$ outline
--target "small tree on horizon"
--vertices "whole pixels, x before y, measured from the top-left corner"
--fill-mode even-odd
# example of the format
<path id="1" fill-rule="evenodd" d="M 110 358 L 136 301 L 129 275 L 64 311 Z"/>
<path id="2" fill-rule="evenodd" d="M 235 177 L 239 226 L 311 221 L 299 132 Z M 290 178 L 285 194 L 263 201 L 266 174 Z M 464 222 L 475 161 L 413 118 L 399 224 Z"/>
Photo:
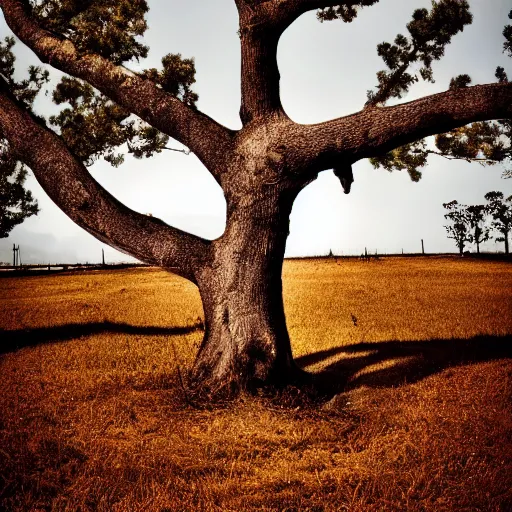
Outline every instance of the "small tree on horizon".
<path id="1" fill-rule="evenodd" d="M 500 234 L 495 238 L 496 242 L 504 242 L 505 254 L 509 255 L 509 235 L 512 229 L 512 195 L 506 198 L 505 198 L 503 193 L 498 191 L 491 191 L 486 194 L 485 199 L 489 202 L 486 207 L 488 212 L 493 217 L 492 229 Z"/>
<path id="2" fill-rule="evenodd" d="M 490 229 L 485 224 L 487 213 L 487 209 L 485 205 L 471 205 L 466 207 L 466 212 L 469 225 L 472 231 L 472 243 L 476 244 L 477 250 L 477 254 L 480 254 L 480 244 L 486 242 L 490 237 Z"/>
<path id="3" fill-rule="evenodd" d="M 473 242 L 473 236 L 471 232 L 471 226 L 469 217 L 466 206 L 460 204 L 455 200 L 448 203 L 444 203 L 443 207 L 449 211 L 443 216 L 452 223 L 444 226 L 447 232 L 447 237 L 454 240 L 461 256 L 463 256 L 465 244 Z"/>
<path id="4" fill-rule="evenodd" d="M 454 77 L 443 92 L 396 104 L 419 80 L 434 82 L 434 62 L 442 58 L 449 42 L 473 21 L 467 0 L 433 0 L 430 8 L 415 9 L 405 31 L 376 48 L 384 63 L 364 105 L 350 115 L 310 125 L 294 122 L 282 107 L 277 53 L 280 37 L 295 20 L 309 11 L 316 11 L 319 20 L 353 22 L 362 8 L 370 8 L 380 0 L 234 0 L 238 11 L 241 76 L 240 130 L 227 128 L 197 109 L 198 96 L 192 89 L 195 79 L 195 61 L 170 53 L 164 56 L 159 67 L 133 72 L 124 65 L 132 59 L 143 61 L 149 49 L 140 41 L 147 27 L 145 15 L 149 8 L 147 0 L 0 0 L 0 7 L 10 29 L 41 61 L 65 73 L 51 95 L 60 110 L 46 120 L 36 117 L 24 95 L 40 87 L 43 70 L 36 68 L 21 88 L 15 80 L 12 66 L 4 66 L 0 74 L 0 135 L 4 154 L 30 168 L 46 193 L 74 222 L 102 241 L 145 262 L 168 269 L 197 285 L 203 304 L 206 331 L 189 378 L 190 388 L 205 396 L 230 396 L 242 390 L 311 382 L 311 376 L 299 368 L 293 358 L 285 316 L 282 292 L 282 268 L 291 212 L 295 197 L 323 171 L 333 169 L 346 193 L 350 192 L 353 177 L 352 166 L 363 158 L 386 170 L 404 170 L 417 182 L 430 154 L 488 163 L 509 161 L 512 109 L 512 86 L 503 68 L 498 68 L 493 83 L 472 86 L 469 75 Z M 104 189 L 86 168 L 101 157 L 116 166 L 122 164 L 124 147 L 136 158 L 148 157 L 165 149 L 169 138 L 179 141 L 197 156 L 221 187 L 227 206 L 226 229 L 217 240 L 206 240 L 129 209 Z M 512 54 L 510 31 L 504 30 L 504 51 Z"/>

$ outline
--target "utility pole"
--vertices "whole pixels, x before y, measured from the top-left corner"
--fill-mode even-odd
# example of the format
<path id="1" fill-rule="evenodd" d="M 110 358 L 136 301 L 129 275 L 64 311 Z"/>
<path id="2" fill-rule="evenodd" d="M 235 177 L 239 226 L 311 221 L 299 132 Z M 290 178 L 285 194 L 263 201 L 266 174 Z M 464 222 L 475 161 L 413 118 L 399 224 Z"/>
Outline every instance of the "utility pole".
<path id="1" fill-rule="evenodd" d="M 425 240 L 421 239 L 422 250 L 422 254 L 425 254 L 424 245 L 424 241 Z"/>
<path id="2" fill-rule="evenodd" d="M 19 265 L 21 266 L 20 250 L 20 246 L 16 247 L 16 244 L 13 244 L 13 266 L 16 267 Z"/>
<path id="3" fill-rule="evenodd" d="M 104 250 L 102 247 L 102 266 L 105 266 L 105 261 Z"/>

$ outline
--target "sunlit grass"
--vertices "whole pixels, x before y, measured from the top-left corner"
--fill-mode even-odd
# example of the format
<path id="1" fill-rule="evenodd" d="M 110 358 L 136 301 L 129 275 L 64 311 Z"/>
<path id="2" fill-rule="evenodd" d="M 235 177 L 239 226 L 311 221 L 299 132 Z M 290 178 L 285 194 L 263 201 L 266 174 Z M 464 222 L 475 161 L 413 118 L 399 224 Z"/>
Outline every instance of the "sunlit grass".
<path id="1" fill-rule="evenodd" d="M 302 365 L 338 381 L 348 380 L 346 390 L 323 405 L 303 402 L 296 392 L 286 392 L 281 401 L 245 396 L 230 407 L 208 410 L 190 407 L 177 370 L 186 371 L 202 338 L 200 298 L 194 286 L 179 278 L 154 269 L 0 279 L 2 339 L 0 368 L 0 510 L 111 511 L 238 510 L 313 510 L 388 511 L 512 510 L 512 337 L 512 266 L 506 263 L 434 258 L 388 259 L 368 263 L 345 259 L 286 261 L 284 273 L 285 304 L 294 354 Z"/>

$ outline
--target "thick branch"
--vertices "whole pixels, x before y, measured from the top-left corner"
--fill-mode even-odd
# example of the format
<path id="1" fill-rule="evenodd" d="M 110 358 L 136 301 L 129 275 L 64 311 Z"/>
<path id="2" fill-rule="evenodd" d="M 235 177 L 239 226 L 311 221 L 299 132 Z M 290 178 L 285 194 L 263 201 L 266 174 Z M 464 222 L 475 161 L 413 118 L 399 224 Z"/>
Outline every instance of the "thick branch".
<path id="1" fill-rule="evenodd" d="M 331 1 L 325 0 L 235 0 L 239 12 L 240 24 L 239 33 L 241 41 L 242 66 L 241 73 L 242 102 L 240 112 L 241 121 L 244 125 L 257 119 L 277 115 L 284 115 L 282 108 L 279 88 L 280 76 L 277 63 L 277 48 L 280 37 L 287 27 L 301 15 L 311 10 L 341 5 L 350 7 L 360 5 L 362 0 Z"/>
<path id="2" fill-rule="evenodd" d="M 241 121 L 244 125 L 260 118 L 283 114 L 279 88 L 280 76 L 277 63 L 277 48 L 280 37 L 286 28 L 301 14 L 309 10 L 330 5 L 332 2 L 306 0 L 272 0 L 268 1 L 256 0 L 235 0 L 239 13 L 239 33 L 241 41 L 241 55 L 242 59 L 241 76 L 241 90 L 242 102 L 240 112 Z"/>
<path id="3" fill-rule="evenodd" d="M 15 157 L 30 167 L 41 186 L 54 202 L 76 223 L 100 240 L 143 261 L 171 269 L 195 283 L 195 271 L 199 268 L 209 246 L 207 241 L 169 226 L 159 219 L 137 213 L 123 205 L 97 183 L 78 159 L 74 157 L 58 136 L 40 124 L 12 97 L 4 81 L 0 79 L 0 134 L 8 140 Z"/>
<path id="4" fill-rule="evenodd" d="M 370 107 L 352 115 L 313 125 L 291 126 L 287 128 L 290 132 L 287 137 L 290 142 L 290 153 L 295 155 L 293 164 L 297 170 L 317 171 L 334 167 L 341 158 L 349 162 L 381 155 L 401 146 L 434 134 L 443 133 L 476 121 L 512 118 L 512 83 L 482 85 L 451 90 L 399 105 L 384 108 Z"/>
<path id="5" fill-rule="evenodd" d="M 138 116 L 162 132 L 174 138 L 192 150 L 218 180 L 223 168 L 222 162 L 232 139 L 232 132 L 205 115 L 189 107 L 178 99 L 159 88 L 151 81 L 140 77 L 121 66 L 115 65 L 107 59 L 95 54 L 80 55 L 71 41 L 42 28 L 28 13 L 25 0 L 0 0 L 0 6 L 10 28 L 41 60 L 66 73 L 86 81 L 117 103 Z"/>
<path id="6" fill-rule="evenodd" d="M 241 42 L 241 101 L 240 115 L 241 121 L 245 125 L 257 119 L 276 114 L 282 114 L 279 86 L 280 76 L 277 63 L 277 47 L 281 33 L 270 23 L 273 19 L 259 9 L 243 2 L 238 2 L 239 7 L 240 23 L 239 34 Z"/>

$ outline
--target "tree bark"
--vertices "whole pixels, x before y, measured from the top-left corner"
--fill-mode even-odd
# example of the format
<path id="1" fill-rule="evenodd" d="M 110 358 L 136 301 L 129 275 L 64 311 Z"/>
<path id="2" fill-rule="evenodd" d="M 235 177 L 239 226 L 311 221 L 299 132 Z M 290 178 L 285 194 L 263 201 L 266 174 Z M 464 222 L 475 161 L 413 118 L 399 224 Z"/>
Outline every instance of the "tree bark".
<path id="1" fill-rule="evenodd" d="M 279 386 L 301 381 L 305 375 L 294 364 L 286 323 L 282 295 L 282 268 L 291 208 L 297 191 L 291 191 L 277 185 L 263 186 L 250 197 L 240 198 L 228 204 L 227 228 L 222 238 L 212 243 L 210 261 L 197 277 L 205 315 L 205 335 L 191 374 L 191 387 L 204 395 L 229 396 L 237 393 L 241 389 L 251 390 L 263 386 Z"/>

